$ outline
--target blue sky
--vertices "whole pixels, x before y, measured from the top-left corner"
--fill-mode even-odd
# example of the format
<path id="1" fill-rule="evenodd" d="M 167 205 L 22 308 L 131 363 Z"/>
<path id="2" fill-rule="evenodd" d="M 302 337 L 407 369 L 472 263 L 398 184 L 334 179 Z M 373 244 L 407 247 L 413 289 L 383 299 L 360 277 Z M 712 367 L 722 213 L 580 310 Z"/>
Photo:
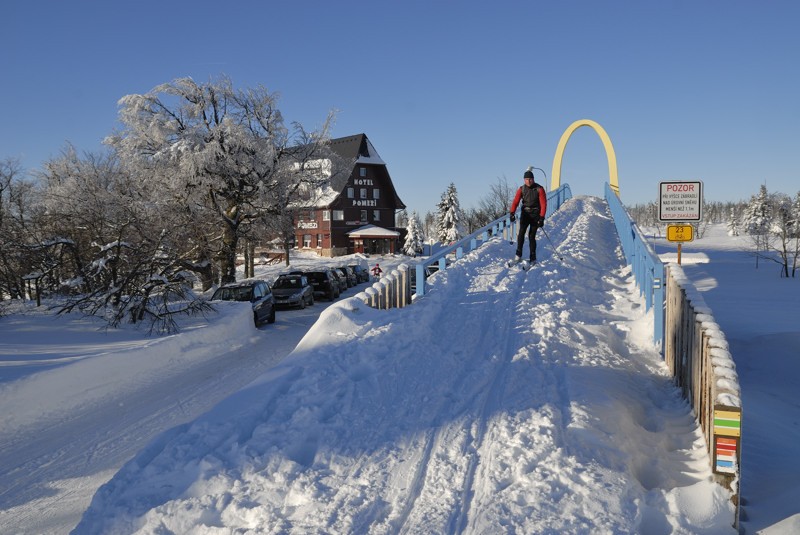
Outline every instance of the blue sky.
<path id="1" fill-rule="evenodd" d="M 661 180 L 703 180 L 707 200 L 746 200 L 765 182 L 769 190 L 794 195 L 800 188 L 800 21 L 800 1 L 570 1 L 528 2 L 380 1 L 230 2 L 143 0 L 137 2 L 8 0 L 0 4 L 0 74 L 0 99 L 5 107 L 0 128 L 0 159 L 17 158 L 31 171 L 70 142 L 81 151 L 100 151 L 102 139 L 117 126 L 117 100 L 187 75 L 202 83 L 226 74 L 239 89 L 261 85 L 281 95 L 279 106 L 287 122 L 297 121 L 311 130 L 321 124 L 329 111 L 338 109 L 334 137 L 365 132 L 386 162 L 401 199 L 420 214 L 433 209 L 450 182 L 455 182 L 463 207 L 474 206 L 500 176 L 520 185 L 525 166 L 536 165 L 550 176 L 556 146 L 564 130 L 577 119 L 591 119 L 607 130 L 616 151 L 622 200 L 627 204 L 656 200 Z M 603 145 L 590 128 L 580 128 L 568 143 L 561 175 L 576 194 L 602 195 L 608 172 Z"/>

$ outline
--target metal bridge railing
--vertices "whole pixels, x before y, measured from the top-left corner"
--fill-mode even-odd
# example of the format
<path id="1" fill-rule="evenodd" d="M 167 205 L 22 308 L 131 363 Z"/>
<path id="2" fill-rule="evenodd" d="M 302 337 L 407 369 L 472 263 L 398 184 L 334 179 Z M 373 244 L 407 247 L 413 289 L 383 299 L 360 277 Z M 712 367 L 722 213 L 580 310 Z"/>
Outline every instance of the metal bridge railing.
<path id="1" fill-rule="evenodd" d="M 619 198 L 606 182 L 605 189 L 605 198 L 610 209 L 621 243 L 628 264 L 632 266 L 633 271 L 640 294 L 644 294 L 647 310 L 654 306 L 654 328 L 653 337 L 654 343 L 663 349 L 664 335 L 665 272 L 664 265 L 645 238 L 641 231 L 627 212 Z"/>

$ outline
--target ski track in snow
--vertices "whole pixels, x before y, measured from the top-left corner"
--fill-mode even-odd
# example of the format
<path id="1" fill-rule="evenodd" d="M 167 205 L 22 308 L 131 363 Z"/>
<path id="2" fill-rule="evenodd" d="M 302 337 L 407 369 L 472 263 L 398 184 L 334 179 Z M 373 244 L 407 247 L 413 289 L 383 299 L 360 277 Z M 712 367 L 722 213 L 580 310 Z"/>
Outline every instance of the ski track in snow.
<path id="1" fill-rule="evenodd" d="M 526 273 L 504 265 L 514 249 L 497 239 L 430 279 L 430 294 L 407 309 L 375 311 L 350 298 L 327 309 L 290 357 L 257 381 L 187 427 L 161 435 L 99 491 L 74 533 L 216 533 L 215 528 L 268 533 L 364 533 L 387 534 L 458 533 L 704 533 L 702 525 L 680 525 L 677 502 L 714 493 L 703 442 L 688 406 L 670 380 L 657 352 L 646 342 L 652 326 L 629 324 L 636 312 L 647 322 L 603 200 L 578 196 L 548 221 L 547 230 L 565 261 L 552 254 L 551 244 L 541 232 L 538 241 L 539 263 Z M 453 289 L 467 288 L 456 310 L 451 309 Z M 681 473 L 669 473 L 676 459 L 686 466 Z M 415 323 L 437 326 L 411 334 Z M 618 444 L 615 437 L 633 435 L 639 439 Z"/>

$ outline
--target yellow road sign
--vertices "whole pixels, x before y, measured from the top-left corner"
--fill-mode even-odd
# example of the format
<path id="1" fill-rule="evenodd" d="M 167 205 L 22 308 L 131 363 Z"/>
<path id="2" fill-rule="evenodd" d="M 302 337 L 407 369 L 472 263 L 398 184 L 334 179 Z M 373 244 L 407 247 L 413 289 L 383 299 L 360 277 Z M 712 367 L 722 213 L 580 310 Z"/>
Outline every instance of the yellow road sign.
<path id="1" fill-rule="evenodd" d="M 684 224 L 671 224 L 667 226 L 667 239 L 671 242 L 684 242 L 693 241 L 693 225 Z"/>

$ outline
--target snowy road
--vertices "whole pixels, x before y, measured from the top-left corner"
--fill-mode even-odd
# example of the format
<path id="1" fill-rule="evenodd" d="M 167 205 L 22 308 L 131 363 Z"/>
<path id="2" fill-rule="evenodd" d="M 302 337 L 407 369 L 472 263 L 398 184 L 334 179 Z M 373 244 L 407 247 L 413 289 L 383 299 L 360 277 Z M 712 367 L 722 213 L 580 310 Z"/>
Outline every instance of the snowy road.
<path id="1" fill-rule="evenodd" d="M 565 259 L 562 264 L 540 240 L 540 264 L 528 273 L 512 271 L 503 264 L 512 252 L 507 242 L 493 241 L 480 252 L 431 278 L 431 293 L 408 309 L 376 311 L 350 300 L 329 307 L 289 358 L 188 426 L 165 435 L 150 444 L 98 491 L 75 533 L 245 532 L 277 533 L 731 533 L 732 512 L 726 493 L 709 481 L 709 460 L 695 422 L 650 341 L 652 328 L 623 261 L 605 204 L 597 198 L 576 198 L 548 221 L 548 232 Z"/>
<path id="2" fill-rule="evenodd" d="M 327 303 L 303 310 L 279 312 L 277 323 L 253 330 L 248 310 L 220 318 L 221 324 L 205 333 L 188 331 L 174 337 L 150 339 L 131 332 L 87 335 L 82 321 L 60 322 L 46 331 L 39 316 L 15 316 L 13 325 L 3 324 L 3 328 L 31 334 L 21 345 L 0 344 L 0 370 L 4 378 L 24 376 L 16 382 L 0 385 L 0 505 L 0 533 L 64 533 L 76 525 L 97 488 L 156 435 L 179 424 L 191 421 L 280 361 L 291 352 Z M 24 361 L 13 355 L 24 348 L 28 352 Z"/>

